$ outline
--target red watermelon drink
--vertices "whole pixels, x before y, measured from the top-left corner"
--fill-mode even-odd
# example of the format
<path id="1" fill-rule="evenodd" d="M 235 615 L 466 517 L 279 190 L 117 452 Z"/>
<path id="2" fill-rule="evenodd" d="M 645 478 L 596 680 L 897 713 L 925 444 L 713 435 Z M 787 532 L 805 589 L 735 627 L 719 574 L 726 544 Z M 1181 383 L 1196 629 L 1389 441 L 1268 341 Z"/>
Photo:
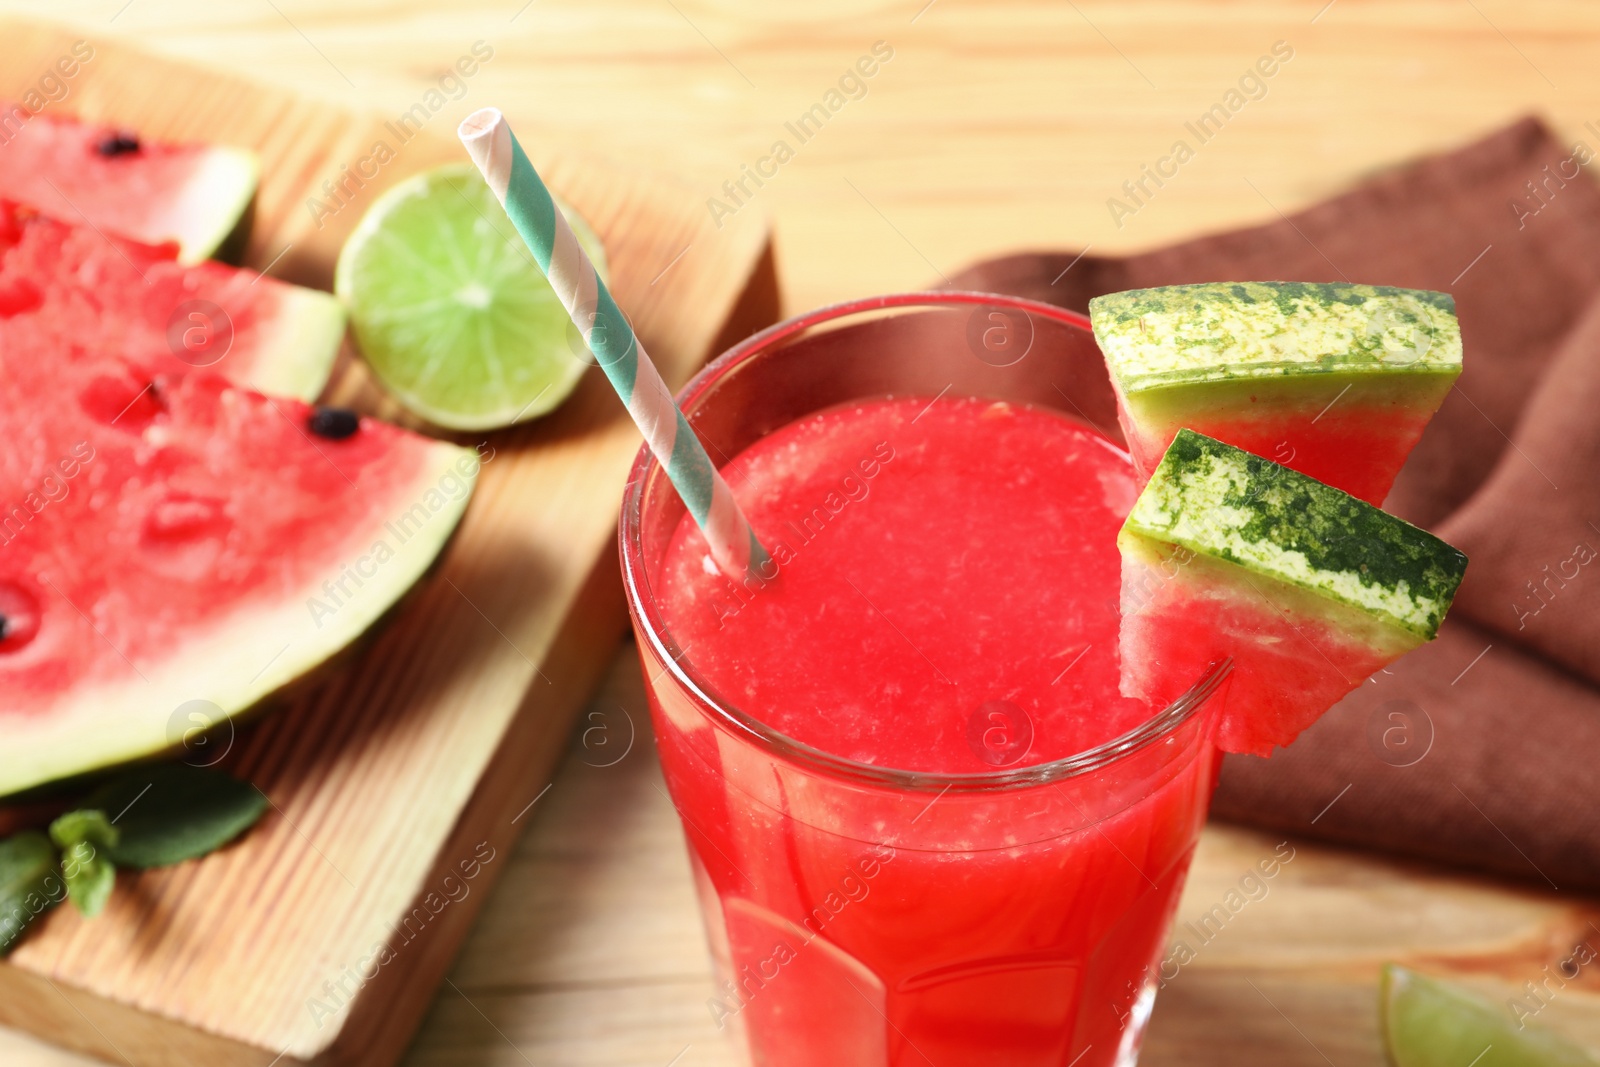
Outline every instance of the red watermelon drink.
<path id="1" fill-rule="evenodd" d="M 1030 302 L 968 294 L 922 294 L 830 308 L 772 329 L 723 357 L 690 386 L 683 409 L 705 439 L 732 460 L 722 468 L 775 565 L 737 585 L 721 575 L 654 462 L 640 461 L 625 503 L 621 551 L 666 777 L 687 834 L 721 984 L 706 1008 L 757 1065 L 1132 1064 L 1148 1013 L 1157 963 L 1211 793 L 1217 762 L 1203 708 L 1220 678 L 1211 672 L 1170 705 L 1158 709 L 1118 694 L 1118 530 L 1138 491 L 1128 458 L 1091 427 L 1116 417 L 1097 349 L 1083 318 Z"/>

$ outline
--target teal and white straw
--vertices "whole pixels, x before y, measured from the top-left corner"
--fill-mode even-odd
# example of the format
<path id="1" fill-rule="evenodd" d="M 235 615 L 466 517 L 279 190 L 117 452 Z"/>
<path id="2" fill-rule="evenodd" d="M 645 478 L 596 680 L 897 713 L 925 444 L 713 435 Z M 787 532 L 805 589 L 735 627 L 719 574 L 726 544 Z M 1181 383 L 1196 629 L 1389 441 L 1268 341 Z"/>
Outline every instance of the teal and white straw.
<path id="1" fill-rule="evenodd" d="M 763 568 L 769 558 L 738 505 L 621 312 L 498 109 L 485 107 L 464 119 L 458 135 L 532 253 L 667 475 L 706 537 L 713 558 L 724 574 L 738 581 L 752 569 Z"/>

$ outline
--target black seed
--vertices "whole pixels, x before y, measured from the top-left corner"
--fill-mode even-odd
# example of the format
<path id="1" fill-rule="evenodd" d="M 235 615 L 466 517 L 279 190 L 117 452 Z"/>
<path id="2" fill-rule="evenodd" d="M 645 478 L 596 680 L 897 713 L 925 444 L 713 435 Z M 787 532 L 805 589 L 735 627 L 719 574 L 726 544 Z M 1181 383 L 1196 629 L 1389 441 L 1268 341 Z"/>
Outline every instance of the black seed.
<path id="1" fill-rule="evenodd" d="M 326 407 L 321 407 L 316 409 L 308 419 L 308 430 L 317 436 L 333 440 L 342 440 L 355 434 L 359 428 L 359 416 L 349 409 Z"/>
<path id="2" fill-rule="evenodd" d="M 2 642 L 8 637 L 11 632 L 12 627 L 10 622 L 4 615 L 0 615 L 0 642 Z"/>
<path id="3" fill-rule="evenodd" d="M 141 147 L 140 141 L 136 135 L 124 132 L 119 132 L 102 139 L 96 146 L 98 153 L 105 157 L 112 157 L 139 152 Z"/>

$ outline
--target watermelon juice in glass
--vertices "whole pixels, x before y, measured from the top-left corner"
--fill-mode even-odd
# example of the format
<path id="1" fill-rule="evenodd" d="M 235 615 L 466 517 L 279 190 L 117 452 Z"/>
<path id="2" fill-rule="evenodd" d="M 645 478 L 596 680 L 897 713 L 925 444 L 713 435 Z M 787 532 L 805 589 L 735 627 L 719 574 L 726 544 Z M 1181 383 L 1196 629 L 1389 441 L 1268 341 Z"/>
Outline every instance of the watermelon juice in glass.
<path id="1" fill-rule="evenodd" d="M 1157 966 L 1219 766 L 1208 699 L 1226 672 L 1216 667 L 1169 707 L 1149 707 L 1118 694 L 1119 525 L 1138 492 L 1127 456 L 1095 427 L 1115 427 L 1115 402 L 1086 318 L 1044 305 L 984 294 L 942 293 L 886 297 L 823 309 L 760 333 L 707 367 L 679 398 L 774 560 L 739 583 L 720 574 L 657 463 L 641 453 L 624 500 L 620 553 L 666 779 L 685 829 L 719 981 L 707 1009 L 753 1065 L 1132 1065 L 1153 999 Z"/>

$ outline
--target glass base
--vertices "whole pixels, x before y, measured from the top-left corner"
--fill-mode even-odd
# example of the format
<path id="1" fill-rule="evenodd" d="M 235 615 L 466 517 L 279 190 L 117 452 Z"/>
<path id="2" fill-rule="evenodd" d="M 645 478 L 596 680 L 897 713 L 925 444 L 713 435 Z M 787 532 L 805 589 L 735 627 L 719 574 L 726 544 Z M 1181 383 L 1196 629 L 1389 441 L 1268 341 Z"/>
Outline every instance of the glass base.
<path id="1" fill-rule="evenodd" d="M 1144 986 L 1132 1007 L 1119 1047 L 1114 1067 L 1135 1067 L 1151 1015 L 1159 983 L 1152 974 L 1146 980 Z"/>

